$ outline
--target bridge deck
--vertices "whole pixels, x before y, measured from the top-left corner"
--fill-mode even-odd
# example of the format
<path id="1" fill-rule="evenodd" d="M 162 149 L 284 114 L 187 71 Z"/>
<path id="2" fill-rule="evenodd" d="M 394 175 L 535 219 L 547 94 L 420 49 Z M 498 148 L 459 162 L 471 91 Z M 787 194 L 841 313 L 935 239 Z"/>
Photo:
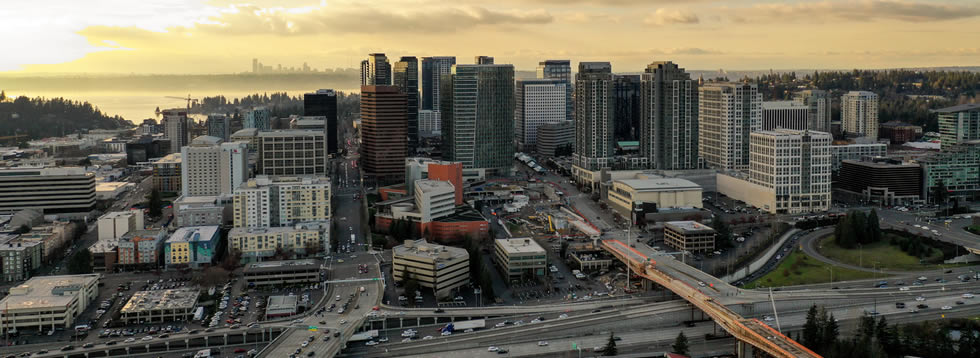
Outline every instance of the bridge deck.
<path id="1" fill-rule="evenodd" d="M 668 257 L 661 256 L 660 263 L 650 257 L 658 252 L 641 243 L 631 247 L 617 240 L 603 240 L 601 246 L 631 267 L 639 275 L 658 283 L 693 304 L 711 317 L 727 331 L 741 341 L 745 342 L 775 357 L 784 358 L 807 357 L 821 357 L 805 347 L 783 335 L 757 320 L 744 318 L 726 307 L 715 298 L 732 297 L 739 291 L 734 287 L 702 272 Z M 701 286 L 697 281 L 704 282 L 706 286 Z"/>

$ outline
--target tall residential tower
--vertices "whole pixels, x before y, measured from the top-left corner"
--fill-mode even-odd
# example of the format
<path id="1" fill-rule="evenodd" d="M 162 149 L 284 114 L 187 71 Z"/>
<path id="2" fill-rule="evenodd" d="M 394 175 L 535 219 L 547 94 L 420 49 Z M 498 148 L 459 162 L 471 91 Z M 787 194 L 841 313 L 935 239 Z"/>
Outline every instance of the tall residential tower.
<path id="1" fill-rule="evenodd" d="M 699 133 L 698 122 L 698 80 L 692 80 L 689 74 L 670 61 L 662 61 L 649 64 L 641 78 L 640 155 L 647 158 L 650 166 L 655 169 L 672 170 L 698 168 L 698 137 Z"/>
<path id="2" fill-rule="evenodd" d="M 443 160 L 463 162 L 464 168 L 485 168 L 490 173 L 502 174 L 509 171 L 513 159 L 514 119 L 515 104 L 514 91 L 514 66 L 509 64 L 496 65 L 454 65 L 451 75 L 443 77 L 441 92 L 441 109 L 443 148 Z"/>
<path id="3" fill-rule="evenodd" d="M 611 166 L 613 162 L 614 150 L 614 105 L 613 77 L 610 62 L 580 62 L 575 85 L 575 148 L 573 156 L 574 165 L 588 171 L 592 171 Z"/>

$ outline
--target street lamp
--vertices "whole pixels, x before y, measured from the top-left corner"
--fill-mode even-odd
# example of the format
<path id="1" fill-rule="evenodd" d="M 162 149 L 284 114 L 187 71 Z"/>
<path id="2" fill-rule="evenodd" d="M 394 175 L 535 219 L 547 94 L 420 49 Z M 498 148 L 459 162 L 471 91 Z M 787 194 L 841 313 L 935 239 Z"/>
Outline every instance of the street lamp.
<path id="1" fill-rule="evenodd" d="M 833 284 L 833 266 L 829 266 L 827 267 L 824 268 L 827 269 L 830 271 L 830 283 Z"/>

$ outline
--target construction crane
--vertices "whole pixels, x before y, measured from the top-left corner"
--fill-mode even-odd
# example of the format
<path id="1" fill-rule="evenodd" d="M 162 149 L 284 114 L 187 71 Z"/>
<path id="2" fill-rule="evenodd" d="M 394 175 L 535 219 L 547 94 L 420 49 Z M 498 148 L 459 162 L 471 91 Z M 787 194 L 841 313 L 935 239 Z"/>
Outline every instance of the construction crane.
<path id="1" fill-rule="evenodd" d="M 190 109 L 192 102 L 195 104 L 199 102 L 200 100 L 196 98 L 192 98 L 190 94 L 188 94 L 186 98 L 184 97 L 169 96 L 165 96 L 165 98 L 175 99 L 186 100 L 187 102 L 187 108 Z"/>

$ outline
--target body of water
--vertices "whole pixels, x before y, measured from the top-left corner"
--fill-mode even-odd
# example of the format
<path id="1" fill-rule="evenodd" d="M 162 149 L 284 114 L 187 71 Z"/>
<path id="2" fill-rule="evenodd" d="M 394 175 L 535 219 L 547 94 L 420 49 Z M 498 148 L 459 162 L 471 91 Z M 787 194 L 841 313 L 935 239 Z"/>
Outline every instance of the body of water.
<path id="1" fill-rule="evenodd" d="M 61 97 L 78 101 L 87 101 L 108 115 L 118 115 L 137 125 L 147 118 L 154 118 L 159 120 L 160 116 L 155 113 L 157 106 L 161 109 L 176 108 L 184 108 L 188 105 L 186 100 L 168 98 L 168 96 L 181 97 L 186 97 L 188 93 L 140 92 L 101 92 L 82 91 L 78 92 L 48 92 L 6 93 L 11 97 L 20 96 L 54 98 Z M 192 98 L 212 97 L 222 95 L 231 100 L 255 94 L 255 91 L 248 92 L 242 91 L 219 91 L 191 93 Z M 292 96 L 300 96 L 310 90 L 268 90 L 263 93 L 285 92 Z M 350 93 L 358 91 L 350 89 L 346 90 L 339 90 Z"/>

